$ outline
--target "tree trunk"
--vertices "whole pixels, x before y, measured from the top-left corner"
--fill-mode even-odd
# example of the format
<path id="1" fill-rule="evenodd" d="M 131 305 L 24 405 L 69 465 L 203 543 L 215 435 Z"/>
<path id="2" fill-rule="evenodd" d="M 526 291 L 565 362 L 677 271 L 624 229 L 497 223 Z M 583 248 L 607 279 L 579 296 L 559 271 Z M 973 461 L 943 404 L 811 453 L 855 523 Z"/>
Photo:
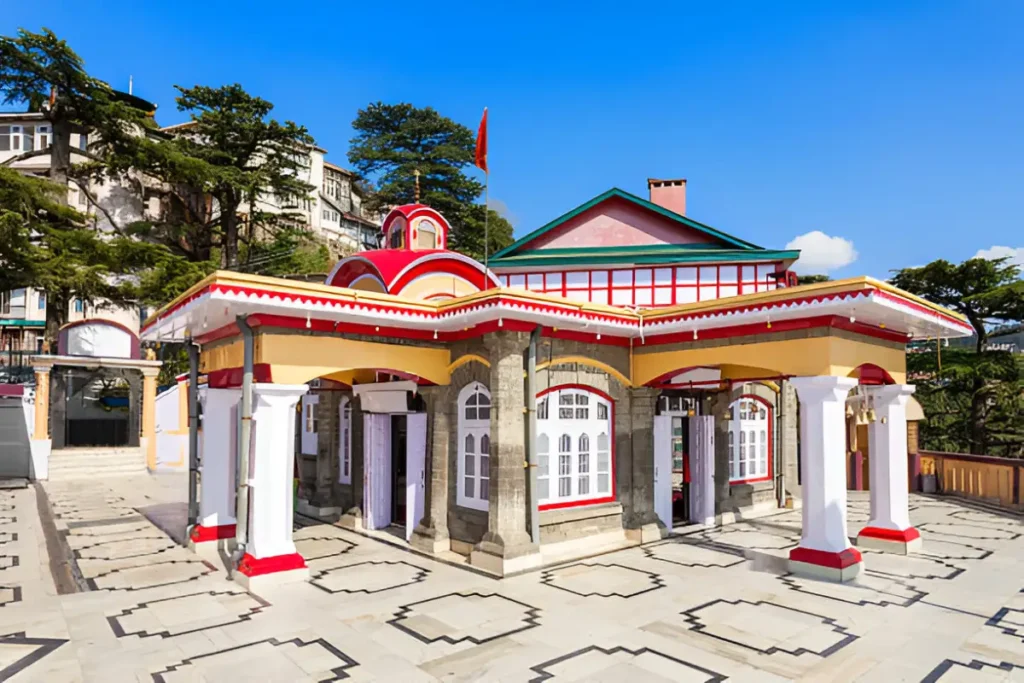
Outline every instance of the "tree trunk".
<path id="1" fill-rule="evenodd" d="M 51 143 L 50 162 L 50 180 L 65 189 L 68 184 L 68 177 L 71 166 L 71 149 L 70 145 L 71 125 L 68 121 L 59 118 L 52 122 L 53 139 Z M 57 198 L 61 204 L 68 204 L 67 191 L 62 191 Z"/>
<path id="2" fill-rule="evenodd" d="M 235 270 L 238 266 L 239 223 L 237 213 L 237 201 L 226 202 L 221 200 L 221 221 L 223 233 L 223 240 L 221 256 L 221 267 L 228 270 Z"/>
<path id="3" fill-rule="evenodd" d="M 44 339 L 49 345 L 49 353 L 55 354 L 59 351 L 57 342 L 60 329 L 67 321 L 70 298 L 62 292 L 45 291 L 46 301 Z"/>

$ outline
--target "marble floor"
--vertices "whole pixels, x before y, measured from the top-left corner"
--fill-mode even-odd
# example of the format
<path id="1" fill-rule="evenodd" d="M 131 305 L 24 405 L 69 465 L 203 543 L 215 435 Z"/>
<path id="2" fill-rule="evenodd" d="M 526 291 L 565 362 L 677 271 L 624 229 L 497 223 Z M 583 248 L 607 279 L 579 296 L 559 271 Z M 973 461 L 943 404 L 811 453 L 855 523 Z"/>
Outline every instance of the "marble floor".
<path id="1" fill-rule="evenodd" d="M 223 573 L 176 544 L 138 511 L 182 501 L 186 482 L 174 475 L 44 485 L 60 543 L 47 545 L 36 488 L 0 492 L 0 681 L 439 681 L 987 681 L 1024 680 L 1024 523 L 1018 518 L 974 509 L 953 501 L 912 496 L 911 517 L 924 536 L 923 552 L 907 558 L 865 551 L 866 572 L 853 584 L 837 585 L 787 575 L 784 558 L 799 540 L 800 512 L 791 512 L 685 535 L 504 580 L 488 578 L 329 525 L 300 524 L 295 542 L 311 568 L 310 581 L 250 595 Z M 867 521 L 868 499 L 853 493 L 848 507 L 851 533 Z M 58 592 L 50 565 L 64 561 L 76 592 Z"/>

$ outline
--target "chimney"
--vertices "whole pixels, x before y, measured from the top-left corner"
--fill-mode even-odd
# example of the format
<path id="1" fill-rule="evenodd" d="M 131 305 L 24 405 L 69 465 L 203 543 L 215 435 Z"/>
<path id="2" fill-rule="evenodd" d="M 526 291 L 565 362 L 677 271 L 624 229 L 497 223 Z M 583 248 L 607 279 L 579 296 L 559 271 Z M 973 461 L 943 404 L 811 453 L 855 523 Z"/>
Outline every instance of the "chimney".
<path id="1" fill-rule="evenodd" d="M 685 215 L 686 205 L 686 179 L 665 179 L 667 180 L 649 178 L 648 182 L 650 202 L 681 215 Z"/>

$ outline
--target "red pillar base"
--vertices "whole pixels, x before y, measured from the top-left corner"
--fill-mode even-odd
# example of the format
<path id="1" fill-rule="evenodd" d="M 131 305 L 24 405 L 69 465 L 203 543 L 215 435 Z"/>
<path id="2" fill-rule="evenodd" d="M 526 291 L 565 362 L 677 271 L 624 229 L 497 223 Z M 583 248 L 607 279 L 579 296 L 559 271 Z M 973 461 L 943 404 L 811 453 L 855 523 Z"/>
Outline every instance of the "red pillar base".
<path id="1" fill-rule="evenodd" d="M 205 526 L 196 524 L 189 532 L 188 539 L 188 546 L 190 550 L 210 559 L 216 559 L 222 552 L 231 553 L 235 547 L 236 524 L 230 524 L 215 526 Z"/>
<path id="2" fill-rule="evenodd" d="M 234 573 L 234 579 L 249 590 L 257 590 L 265 587 L 309 579 L 309 571 L 302 556 L 298 553 L 262 558 L 255 558 L 247 552 L 242 558 L 237 569 Z"/>
<path id="3" fill-rule="evenodd" d="M 922 546 L 922 540 L 917 529 L 913 527 L 901 530 L 881 528 L 868 526 L 864 528 L 859 532 L 856 543 L 860 547 L 896 554 L 906 555 L 920 550 Z"/>
<path id="4" fill-rule="evenodd" d="M 819 579 L 837 582 L 847 582 L 857 577 L 863 569 L 862 555 L 857 549 L 852 547 L 837 553 L 801 547 L 797 547 L 790 551 L 789 560 L 789 569 L 792 573 Z"/>

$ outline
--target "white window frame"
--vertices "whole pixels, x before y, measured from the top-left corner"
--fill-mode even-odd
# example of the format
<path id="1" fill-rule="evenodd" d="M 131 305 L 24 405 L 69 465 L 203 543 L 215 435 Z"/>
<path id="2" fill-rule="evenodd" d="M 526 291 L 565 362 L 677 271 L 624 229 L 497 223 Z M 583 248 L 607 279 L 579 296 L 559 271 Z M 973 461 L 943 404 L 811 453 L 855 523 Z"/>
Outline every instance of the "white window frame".
<path id="1" fill-rule="evenodd" d="M 347 397 L 342 397 L 339 408 L 339 484 L 352 484 L 352 437 L 351 400 Z"/>
<path id="2" fill-rule="evenodd" d="M 489 510 L 490 415 L 492 408 L 490 391 L 481 382 L 470 382 L 460 391 L 457 402 L 458 416 L 458 429 L 456 501 L 457 506 L 484 511 Z M 467 452 L 467 439 L 473 439 L 473 452 Z M 486 417 L 480 417 L 481 408 L 486 408 Z M 486 405 L 480 405 L 480 397 L 486 397 Z M 472 482 L 471 491 L 467 491 L 468 480 Z M 476 397 L 476 405 L 471 405 L 470 399 Z M 471 466 L 472 472 L 467 471 L 467 460 Z M 484 487 L 488 491 L 483 494 Z"/>
<path id="3" fill-rule="evenodd" d="M 575 386 L 555 388 L 537 399 L 538 451 L 538 505 L 545 506 L 588 503 L 607 500 L 614 495 L 614 431 L 612 402 L 600 394 L 585 388 Z M 601 475 L 606 477 L 605 486 L 600 487 Z M 571 399 L 573 404 L 560 405 L 562 401 Z M 581 461 L 581 454 L 586 454 L 586 462 Z M 605 415 L 603 419 L 598 416 L 599 411 Z M 606 462 L 601 466 L 602 454 Z"/>
<path id="4" fill-rule="evenodd" d="M 751 395 L 744 395 L 731 403 L 728 430 L 729 476 L 730 483 L 747 483 L 769 480 L 771 475 L 771 441 L 772 407 L 760 399 Z M 756 412 L 756 417 L 750 418 L 752 406 Z"/>

